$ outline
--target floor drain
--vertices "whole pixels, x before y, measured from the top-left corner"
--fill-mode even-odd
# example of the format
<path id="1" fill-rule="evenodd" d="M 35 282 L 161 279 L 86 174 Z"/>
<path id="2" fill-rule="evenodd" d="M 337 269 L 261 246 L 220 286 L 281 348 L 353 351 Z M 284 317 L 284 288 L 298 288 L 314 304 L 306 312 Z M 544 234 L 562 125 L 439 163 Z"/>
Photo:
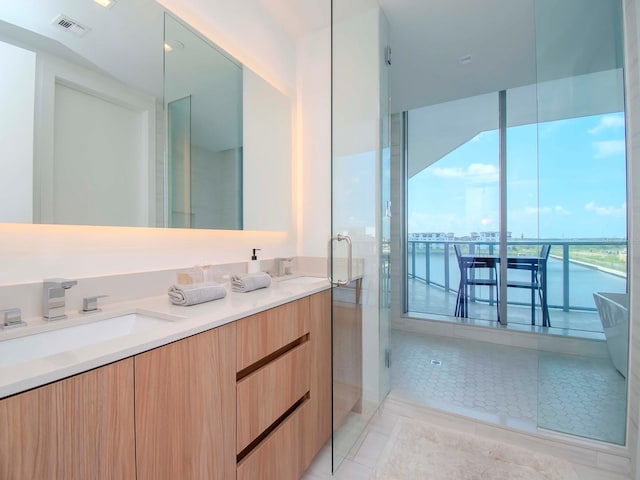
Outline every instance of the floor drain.
<path id="1" fill-rule="evenodd" d="M 430 363 L 435 366 L 440 366 L 442 365 L 442 361 L 438 360 L 431 360 L 431 362 Z"/>

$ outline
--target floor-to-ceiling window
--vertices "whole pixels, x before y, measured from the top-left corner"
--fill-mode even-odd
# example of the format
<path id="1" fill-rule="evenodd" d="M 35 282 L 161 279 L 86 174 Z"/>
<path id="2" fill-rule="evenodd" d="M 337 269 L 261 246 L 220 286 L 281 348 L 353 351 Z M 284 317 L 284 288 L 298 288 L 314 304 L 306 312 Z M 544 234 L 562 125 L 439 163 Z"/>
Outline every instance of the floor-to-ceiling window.
<path id="1" fill-rule="evenodd" d="M 530 280 L 530 271 L 507 268 L 507 317 L 500 323 L 514 323 L 580 331 L 603 332 L 593 295 L 598 292 L 625 293 L 627 289 L 626 171 L 622 68 L 614 58 L 614 68 L 561 78 L 556 78 L 506 90 L 505 130 L 506 144 L 505 169 L 500 169 L 498 91 L 408 111 L 407 250 L 407 312 L 454 316 L 460 281 L 460 271 L 453 245 L 460 245 L 463 254 L 484 252 L 498 256 L 500 229 L 505 231 L 507 257 L 540 255 L 543 245 L 549 246 L 545 289 L 550 321 L 542 322 L 541 292 L 536 291 L 532 313 L 530 289 L 510 287 Z M 469 289 L 470 305 L 464 318 L 497 321 L 496 287 L 480 285 Z M 505 201 L 500 205 L 500 177 L 505 179 Z M 506 211 L 506 224 L 500 224 L 500 210 Z"/>
<path id="2" fill-rule="evenodd" d="M 537 410 L 531 416 L 539 427 L 621 444 L 625 442 L 625 409 L 628 333 L 625 123 L 621 34 L 621 6 L 619 1 L 569 0 L 565 2 L 535 1 L 535 82 L 523 85 L 500 85 L 492 92 L 407 111 L 406 311 L 420 317 L 495 325 L 499 322 L 516 330 L 593 340 L 580 344 L 580 348 L 539 352 L 535 360 Z"/>
<path id="3" fill-rule="evenodd" d="M 408 243 L 408 311 L 446 315 L 454 315 L 457 290 L 459 286 L 460 274 L 453 246 L 456 241 L 466 254 L 470 249 L 492 249 L 497 244 L 499 225 L 498 112 L 496 93 L 479 96 L 408 111 L 408 183 L 407 187 L 408 203 L 407 221 Z M 495 303 L 495 292 L 486 287 L 479 287 L 472 293 L 478 302 L 487 305 Z M 490 319 L 497 320 L 496 308 L 482 311 Z"/>

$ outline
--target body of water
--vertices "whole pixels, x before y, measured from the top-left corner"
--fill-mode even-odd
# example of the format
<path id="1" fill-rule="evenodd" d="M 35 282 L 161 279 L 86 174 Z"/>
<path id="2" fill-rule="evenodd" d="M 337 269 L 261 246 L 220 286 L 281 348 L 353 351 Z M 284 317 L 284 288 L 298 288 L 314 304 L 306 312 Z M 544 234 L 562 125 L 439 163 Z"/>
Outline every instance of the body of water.
<path id="1" fill-rule="evenodd" d="M 569 263 L 569 307 L 587 308 L 596 309 L 593 297 L 593 292 L 602 292 L 625 293 L 627 280 L 622 277 L 610 274 L 599 270 L 575 263 Z M 563 305 L 563 264 L 561 260 L 550 257 L 547 263 L 548 299 L 549 304 L 552 308 Z M 445 282 L 445 254 L 440 251 L 431 251 L 430 256 L 430 281 L 443 286 Z M 451 290 L 457 291 L 460 278 L 460 273 L 456 256 L 453 252 L 448 258 L 449 266 L 449 286 Z M 516 289 L 510 288 L 507 293 L 509 302 L 517 302 L 530 303 L 530 292 L 524 289 Z M 426 252 L 417 251 L 415 255 L 415 273 L 417 277 L 425 278 L 426 266 Z M 526 281 L 530 280 L 530 272 L 508 269 L 509 279 Z M 409 275 L 412 271 L 411 252 L 408 257 L 408 265 Z"/>

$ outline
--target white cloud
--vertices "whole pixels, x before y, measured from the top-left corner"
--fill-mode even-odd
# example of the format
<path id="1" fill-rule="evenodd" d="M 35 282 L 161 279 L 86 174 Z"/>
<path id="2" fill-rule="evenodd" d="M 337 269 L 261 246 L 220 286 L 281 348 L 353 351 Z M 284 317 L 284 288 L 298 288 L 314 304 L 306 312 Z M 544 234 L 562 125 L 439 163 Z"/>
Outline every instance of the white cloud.
<path id="1" fill-rule="evenodd" d="M 447 168 L 437 167 L 433 169 L 432 168 L 431 173 L 435 176 L 445 178 L 455 178 L 464 177 L 466 172 L 461 168 Z"/>
<path id="2" fill-rule="evenodd" d="M 586 211 L 594 213 L 599 216 L 616 216 L 618 217 L 626 215 L 626 202 L 622 203 L 621 207 L 609 206 L 597 206 L 594 201 L 587 203 L 584 207 Z"/>
<path id="3" fill-rule="evenodd" d="M 570 215 L 571 213 L 570 211 L 559 205 L 552 207 L 524 207 L 520 213 L 527 215 L 535 215 L 533 216 L 541 215 L 545 215 L 553 213 L 563 215 Z"/>
<path id="4" fill-rule="evenodd" d="M 458 167 L 454 168 L 435 168 L 430 171 L 430 173 L 437 177 L 444 178 L 463 178 L 468 179 L 474 183 L 494 183 L 498 181 L 499 175 L 498 168 L 491 164 L 474 163 L 468 166 L 466 169 Z"/>
<path id="5" fill-rule="evenodd" d="M 610 128 L 615 128 L 624 127 L 625 123 L 625 118 L 621 115 L 608 115 L 603 117 L 598 125 L 587 132 L 592 135 L 597 135 Z"/>
<path id="6" fill-rule="evenodd" d="M 549 207 L 526 207 L 523 209 L 523 213 L 527 215 L 532 215 L 547 214 L 551 212 L 551 208 Z"/>
<path id="7" fill-rule="evenodd" d="M 554 208 L 554 212 L 561 215 L 570 215 L 571 213 L 570 211 L 559 205 L 556 205 Z"/>
<path id="8" fill-rule="evenodd" d="M 595 150 L 594 158 L 603 158 L 615 155 L 625 154 L 625 140 L 611 140 L 609 141 L 598 141 L 593 143 Z"/>

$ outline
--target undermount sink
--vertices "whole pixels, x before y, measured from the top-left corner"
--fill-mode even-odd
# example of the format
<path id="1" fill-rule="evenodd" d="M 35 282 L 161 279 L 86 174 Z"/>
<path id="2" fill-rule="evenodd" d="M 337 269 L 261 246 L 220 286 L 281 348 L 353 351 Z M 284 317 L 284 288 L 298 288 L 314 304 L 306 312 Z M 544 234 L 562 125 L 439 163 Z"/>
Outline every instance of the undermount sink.
<path id="1" fill-rule="evenodd" d="M 147 314 L 131 313 L 83 324 L 65 327 L 6 340 L 0 342 L 0 367 L 3 367 L 68 351 L 146 330 L 166 324 L 167 320 L 157 318 Z"/>
<path id="2" fill-rule="evenodd" d="M 300 285 L 310 284 L 327 280 L 326 278 L 322 277 L 299 276 L 301 277 L 296 277 L 284 280 L 282 282 L 290 284 L 302 284 Z"/>

